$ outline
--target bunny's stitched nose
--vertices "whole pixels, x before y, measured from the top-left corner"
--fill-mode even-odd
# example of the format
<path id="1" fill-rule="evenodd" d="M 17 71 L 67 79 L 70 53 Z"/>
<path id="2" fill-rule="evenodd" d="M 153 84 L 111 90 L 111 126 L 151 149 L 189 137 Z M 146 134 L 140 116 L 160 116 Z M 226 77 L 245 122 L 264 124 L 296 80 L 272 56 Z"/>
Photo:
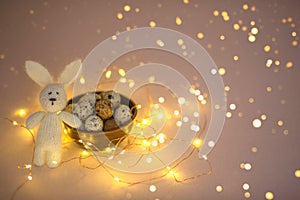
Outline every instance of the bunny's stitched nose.
<path id="1" fill-rule="evenodd" d="M 56 100 L 56 98 L 50 98 L 49 100 L 51 101 L 51 105 L 54 105 L 54 103 Z"/>

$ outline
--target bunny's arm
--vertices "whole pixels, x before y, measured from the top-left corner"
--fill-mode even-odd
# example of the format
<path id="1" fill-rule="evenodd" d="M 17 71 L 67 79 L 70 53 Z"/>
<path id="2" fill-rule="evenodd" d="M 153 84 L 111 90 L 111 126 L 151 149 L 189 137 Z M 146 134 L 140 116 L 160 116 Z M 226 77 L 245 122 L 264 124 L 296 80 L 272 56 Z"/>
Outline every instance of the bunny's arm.
<path id="1" fill-rule="evenodd" d="M 63 111 L 59 114 L 59 116 L 63 122 L 64 121 L 67 124 L 71 126 L 71 127 L 78 128 L 81 126 L 81 120 L 76 116 L 70 113 Z"/>
<path id="2" fill-rule="evenodd" d="M 33 128 L 38 124 L 39 124 L 45 115 L 45 112 L 39 111 L 40 112 L 36 112 L 29 116 L 26 120 L 26 126 L 28 129 L 32 129 Z"/>

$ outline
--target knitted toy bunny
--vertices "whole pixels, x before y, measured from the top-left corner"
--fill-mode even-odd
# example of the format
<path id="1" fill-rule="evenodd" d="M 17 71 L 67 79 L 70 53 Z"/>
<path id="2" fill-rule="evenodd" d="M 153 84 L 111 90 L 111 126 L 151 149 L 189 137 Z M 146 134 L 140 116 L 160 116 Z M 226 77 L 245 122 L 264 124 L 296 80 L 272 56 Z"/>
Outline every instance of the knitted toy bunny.
<path id="1" fill-rule="evenodd" d="M 77 128 L 81 126 L 81 121 L 74 115 L 70 113 L 62 111 L 61 110 L 65 108 L 67 101 L 66 93 L 64 87 L 73 82 L 79 73 L 81 66 L 81 60 L 77 60 L 66 66 L 65 70 L 61 74 L 59 83 L 53 83 L 52 78 L 47 69 L 40 64 L 32 61 L 26 61 L 25 65 L 26 67 L 26 71 L 30 78 L 44 88 L 40 94 L 39 100 L 41 105 L 46 112 L 41 112 L 43 111 L 36 112 L 27 118 L 26 123 L 27 128 L 31 129 L 40 124 L 37 135 L 34 152 L 34 165 L 41 166 L 47 163 L 48 167 L 53 168 L 58 166 L 61 160 L 62 132 L 63 131 L 62 122 L 63 121 L 73 127 Z"/>

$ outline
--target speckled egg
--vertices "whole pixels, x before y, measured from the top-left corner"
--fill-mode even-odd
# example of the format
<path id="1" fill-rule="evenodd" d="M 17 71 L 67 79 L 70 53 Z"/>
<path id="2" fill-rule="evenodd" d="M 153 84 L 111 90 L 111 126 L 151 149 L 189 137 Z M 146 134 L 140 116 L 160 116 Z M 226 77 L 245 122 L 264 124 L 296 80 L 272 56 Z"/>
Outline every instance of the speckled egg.
<path id="1" fill-rule="evenodd" d="M 92 115 L 88 117 L 85 122 L 85 129 L 88 131 L 101 131 L 103 128 L 103 122 L 101 118 L 99 116 L 95 115 Z"/>
<path id="2" fill-rule="evenodd" d="M 117 124 L 120 126 L 127 123 L 131 120 L 132 114 L 130 108 L 126 105 L 120 105 L 115 111 L 114 118 Z"/>
<path id="3" fill-rule="evenodd" d="M 109 101 L 112 103 L 114 109 L 118 107 L 120 105 L 121 101 L 121 96 L 117 93 L 113 91 L 108 91 L 101 93 L 102 99 Z"/>
<path id="4" fill-rule="evenodd" d="M 73 113 L 75 114 L 83 121 L 89 116 L 93 114 L 94 112 L 94 107 L 90 102 L 86 101 L 81 101 L 83 102 L 77 102 L 79 103 L 72 105 L 74 106 L 73 109 Z"/>
<path id="5" fill-rule="evenodd" d="M 78 102 L 82 102 L 87 101 L 91 104 L 94 105 L 96 101 L 102 98 L 99 94 L 93 93 L 87 93 L 81 97 Z"/>
<path id="6" fill-rule="evenodd" d="M 104 120 L 109 118 L 112 117 L 113 113 L 112 103 L 109 101 L 103 99 L 96 102 L 96 112 L 103 120 L 104 118 Z"/>

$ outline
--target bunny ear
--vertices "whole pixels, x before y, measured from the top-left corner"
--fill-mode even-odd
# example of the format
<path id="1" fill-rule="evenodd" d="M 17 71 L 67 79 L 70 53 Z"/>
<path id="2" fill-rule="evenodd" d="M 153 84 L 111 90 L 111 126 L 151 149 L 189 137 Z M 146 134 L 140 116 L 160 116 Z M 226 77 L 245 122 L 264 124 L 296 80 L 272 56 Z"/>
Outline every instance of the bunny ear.
<path id="1" fill-rule="evenodd" d="M 66 67 L 62 73 L 60 77 L 60 83 L 66 86 L 67 85 L 71 84 L 77 77 L 79 75 L 82 63 L 80 59 L 74 61 L 68 65 Z"/>
<path id="2" fill-rule="evenodd" d="M 50 74 L 47 69 L 40 64 L 36 62 L 32 61 L 27 61 L 25 62 L 26 72 L 31 79 L 37 83 L 42 86 L 45 86 L 53 82 L 52 78 Z"/>

